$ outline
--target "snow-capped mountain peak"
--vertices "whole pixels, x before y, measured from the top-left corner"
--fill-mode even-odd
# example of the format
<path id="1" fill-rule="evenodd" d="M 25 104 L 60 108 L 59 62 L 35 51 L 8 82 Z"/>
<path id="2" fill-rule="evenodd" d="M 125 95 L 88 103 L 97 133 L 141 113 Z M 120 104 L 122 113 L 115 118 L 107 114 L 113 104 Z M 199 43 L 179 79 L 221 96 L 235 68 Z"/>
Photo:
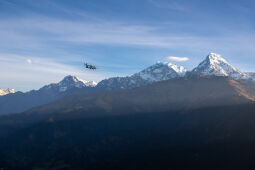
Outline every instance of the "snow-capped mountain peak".
<path id="1" fill-rule="evenodd" d="M 76 88 L 90 87 L 94 87 L 98 84 L 97 83 L 93 81 L 89 81 L 83 80 L 75 76 L 73 76 L 69 75 L 69 76 L 64 77 L 64 79 L 58 83 L 54 83 L 43 87 L 42 89 L 56 89 L 60 92 L 63 92 L 69 89 L 77 87 Z"/>
<path id="2" fill-rule="evenodd" d="M 219 54 L 214 53 L 210 53 L 207 57 L 206 59 L 210 61 L 212 63 L 210 64 L 222 62 L 227 63 L 229 63 L 225 60 L 227 59 L 225 59 Z"/>
<path id="3" fill-rule="evenodd" d="M 182 66 L 178 66 L 174 64 L 166 62 L 157 62 L 157 63 L 145 69 L 140 72 L 135 74 L 132 76 L 130 77 L 139 77 L 147 81 L 153 82 L 166 80 L 170 79 L 184 76 L 186 72 L 186 69 Z"/>
<path id="4" fill-rule="evenodd" d="M 88 81 L 84 82 L 85 85 L 90 87 L 94 87 L 97 86 L 98 83 L 94 81 Z"/>
<path id="5" fill-rule="evenodd" d="M 182 76 L 181 77 L 185 75 L 187 71 L 183 66 L 178 66 L 174 64 L 170 63 L 167 63 L 168 67 L 172 68 L 172 69 L 180 75 L 178 76 Z"/>
<path id="6" fill-rule="evenodd" d="M 97 87 L 106 89 L 110 90 L 123 89 L 130 89 L 143 86 L 151 83 L 156 82 L 182 77 L 185 75 L 186 71 L 185 67 L 175 65 L 175 64 L 170 63 L 166 62 L 157 62 L 157 63 L 139 72 L 132 75 L 133 76 L 121 77 L 115 77 L 103 80 L 99 83 Z"/>
<path id="7" fill-rule="evenodd" d="M 0 96 L 2 96 L 12 93 L 16 93 L 16 90 L 8 88 L 9 89 L 0 89 Z"/>
<path id="8" fill-rule="evenodd" d="M 73 82 L 74 81 L 76 83 L 82 82 L 85 86 L 94 87 L 98 84 L 94 81 L 87 81 L 79 78 L 75 76 L 66 76 L 67 80 L 69 78 L 70 80 L 71 78 Z"/>
<path id="9" fill-rule="evenodd" d="M 206 58 L 205 60 L 200 63 L 197 67 L 192 70 L 192 73 L 199 74 L 209 75 L 222 76 L 227 76 L 236 79 L 248 79 L 249 77 L 247 74 L 243 73 L 228 63 L 226 59 L 225 59 L 219 54 L 214 53 L 210 53 Z"/>

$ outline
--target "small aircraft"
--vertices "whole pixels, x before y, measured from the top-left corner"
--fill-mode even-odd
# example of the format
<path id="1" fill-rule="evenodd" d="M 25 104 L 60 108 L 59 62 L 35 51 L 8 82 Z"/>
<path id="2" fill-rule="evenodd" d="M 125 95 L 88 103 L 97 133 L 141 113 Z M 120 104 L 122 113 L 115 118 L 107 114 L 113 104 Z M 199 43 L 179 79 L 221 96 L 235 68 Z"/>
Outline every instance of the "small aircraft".
<path id="1" fill-rule="evenodd" d="M 95 66 L 91 65 L 87 63 L 84 64 L 85 68 L 87 68 L 92 70 L 96 70 L 98 68 Z"/>

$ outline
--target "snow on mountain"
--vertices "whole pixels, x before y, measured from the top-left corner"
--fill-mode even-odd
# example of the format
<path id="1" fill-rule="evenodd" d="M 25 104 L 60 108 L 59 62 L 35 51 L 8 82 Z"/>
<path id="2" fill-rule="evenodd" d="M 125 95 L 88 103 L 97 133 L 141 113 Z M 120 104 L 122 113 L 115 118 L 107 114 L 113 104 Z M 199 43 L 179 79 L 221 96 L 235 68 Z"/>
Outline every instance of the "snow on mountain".
<path id="1" fill-rule="evenodd" d="M 255 81 L 255 73 L 253 72 L 248 72 L 244 73 L 246 74 L 251 78 L 249 79 Z"/>
<path id="2" fill-rule="evenodd" d="M 85 81 L 84 84 L 88 87 L 93 87 L 97 86 L 98 83 L 94 81 Z"/>
<path id="3" fill-rule="evenodd" d="M 145 69 L 140 72 L 136 73 L 131 76 L 123 77 L 115 77 L 103 80 L 102 81 L 98 83 L 97 87 L 109 90 L 126 89 L 130 89 L 153 83 L 154 82 L 162 81 L 171 79 L 175 78 L 184 77 L 186 70 L 184 67 L 175 65 L 167 62 L 157 62 L 157 63 Z"/>
<path id="4" fill-rule="evenodd" d="M 247 74 L 240 71 L 236 68 L 229 64 L 221 55 L 214 53 L 210 53 L 206 58 L 205 60 L 201 62 L 198 66 L 191 71 L 192 74 L 199 74 L 210 75 L 221 76 L 225 76 L 230 77 L 237 80 L 244 79 L 250 79 L 250 76 Z"/>
<path id="5" fill-rule="evenodd" d="M 83 80 L 75 76 L 73 76 L 69 75 L 69 76 L 64 77 L 64 79 L 58 83 L 53 83 L 49 85 L 43 86 L 45 87 L 41 88 L 41 90 L 50 89 L 55 89 L 59 91 L 60 92 L 64 92 L 69 89 L 73 88 L 77 87 L 75 88 L 91 87 L 95 87 L 97 84 L 97 83 L 93 81 L 89 81 Z"/>
<path id="6" fill-rule="evenodd" d="M 149 67 L 142 71 L 131 76 L 132 77 L 139 77 L 146 81 L 153 82 L 161 81 L 184 76 L 186 72 L 186 70 L 184 67 L 175 65 L 171 63 L 164 62 L 159 62 Z"/>
<path id="7" fill-rule="evenodd" d="M 11 93 L 15 93 L 17 92 L 13 89 L 8 89 L 10 88 L 6 89 L 0 89 L 0 96 L 3 96 Z"/>

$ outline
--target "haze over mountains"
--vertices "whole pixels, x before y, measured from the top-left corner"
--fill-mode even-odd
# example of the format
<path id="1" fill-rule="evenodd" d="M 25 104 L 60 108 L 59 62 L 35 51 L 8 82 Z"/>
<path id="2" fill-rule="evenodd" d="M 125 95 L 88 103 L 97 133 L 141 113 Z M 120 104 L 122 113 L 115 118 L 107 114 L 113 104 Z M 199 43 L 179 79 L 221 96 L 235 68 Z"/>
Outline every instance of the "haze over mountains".
<path id="1" fill-rule="evenodd" d="M 182 78 L 184 86 L 186 82 L 191 82 L 197 77 L 206 76 L 212 76 L 229 77 L 236 81 L 234 81 L 220 79 L 229 83 L 229 86 L 233 87 L 233 83 L 238 88 L 235 90 L 240 92 L 249 98 L 251 98 L 254 94 L 252 90 L 253 86 L 253 82 L 255 79 L 254 73 L 248 73 L 242 72 L 228 63 L 227 61 L 218 54 L 211 53 L 195 68 L 189 72 L 183 67 L 168 63 L 159 62 L 131 76 L 123 77 L 115 77 L 103 80 L 97 84 L 96 82 L 90 81 L 90 82 L 82 80 L 74 76 L 68 76 L 58 83 L 47 85 L 38 90 L 33 90 L 26 93 L 19 92 L 3 96 L 0 97 L 0 114 L 5 114 L 22 112 L 35 107 L 55 101 L 69 95 L 76 94 L 86 94 L 109 90 L 119 90 L 132 89 L 149 85 L 157 82 L 173 80 L 169 84 L 170 88 L 166 91 L 172 90 L 174 93 L 170 96 L 182 96 L 185 98 L 190 92 L 183 93 L 188 87 L 188 83 L 182 88 L 184 89 L 175 90 L 170 86 Z M 209 84 L 205 86 L 201 86 L 209 89 L 211 85 Z M 218 89 L 218 92 L 225 90 L 223 89 Z M 198 90 L 196 93 L 199 94 L 199 88 L 194 91 Z M 184 81 L 186 78 L 190 81 Z M 215 81 L 214 77 L 211 81 Z"/>

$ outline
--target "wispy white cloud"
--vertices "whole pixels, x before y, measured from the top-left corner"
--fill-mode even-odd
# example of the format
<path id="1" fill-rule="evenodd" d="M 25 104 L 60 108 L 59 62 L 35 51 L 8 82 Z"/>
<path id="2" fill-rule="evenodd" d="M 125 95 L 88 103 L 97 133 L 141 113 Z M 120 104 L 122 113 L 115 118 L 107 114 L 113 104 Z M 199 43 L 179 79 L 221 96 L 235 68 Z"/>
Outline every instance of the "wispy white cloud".
<path id="1" fill-rule="evenodd" d="M 28 59 L 26 60 L 28 64 L 32 64 L 32 60 L 30 59 Z"/>
<path id="2" fill-rule="evenodd" d="M 180 57 L 172 56 L 168 56 L 167 59 L 168 60 L 179 62 L 184 62 L 189 60 L 189 58 L 185 57 Z"/>
<path id="3" fill-rule="evenodd" d="M 238 43 L 242 38 L 246 38 L 242 45 L 245 48 L 250 47 L 250 42 L 254 41 L 253 36 L 246 36 L 247 33 L 243 33 L 228 35 L 223 35 L 211 37 L 198 35 L 187 34 L 183 35 L 179 33 L 161 33 L 161 26 L 156 26 L 133 24 L 126 24 L 118 21 L 114 22 L 99 20 L 96 22 L 84 20 L 75 21 L 60 19 L 43 17 L 34 17 L 22 19 L 16 19 L 0 20 L 0 34 L 1 38 L 0 43 L 0 48 L 8 50 L 15 49 L 38 50 L 52 50 L 57 51 L 56 46 L 65 42 L 74 45 L 80 44 L 84 45 L 97 44 L 127 46 L 145 46 L 147 47 L 175 49 L 184 48 L 188 50 L 207 49 L 214 47 L 216 49 L 230 49 L 235 50 Z M 167 26 L 171 28 L 171 24 Z"/>

